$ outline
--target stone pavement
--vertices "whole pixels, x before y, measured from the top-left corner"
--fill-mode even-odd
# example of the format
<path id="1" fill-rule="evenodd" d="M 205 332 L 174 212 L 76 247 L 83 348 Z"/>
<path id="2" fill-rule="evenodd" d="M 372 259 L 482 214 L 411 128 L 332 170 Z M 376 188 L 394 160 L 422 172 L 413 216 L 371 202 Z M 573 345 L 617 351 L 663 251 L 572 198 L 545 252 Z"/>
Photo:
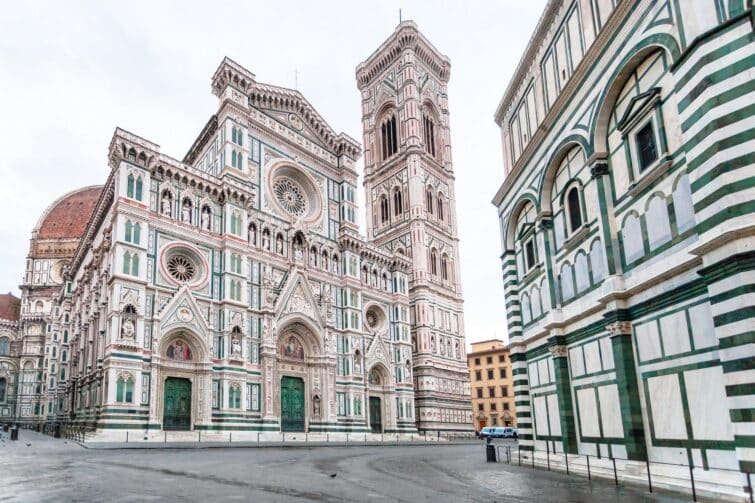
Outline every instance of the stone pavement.
<path id="1" fill-rule="evenodd" d="M 377 446 L 274 448 L 119 450 L 88 450 L 75 443 L 21 430 L 21 440 L 10 445 L 8 440 L 0 444 L 0 502 L 70 501 L 87 502 L 177 501 L 315 501 L 350 502 L 354 501 L 439 502 L 479 501 L 484 502 L 681 502 L 689 499 L 648 493 L 632 488 L 615 488 L 613 484 L 514 466 L 484 462 L 482 444 L 446 444 L 382 447 Z"/>

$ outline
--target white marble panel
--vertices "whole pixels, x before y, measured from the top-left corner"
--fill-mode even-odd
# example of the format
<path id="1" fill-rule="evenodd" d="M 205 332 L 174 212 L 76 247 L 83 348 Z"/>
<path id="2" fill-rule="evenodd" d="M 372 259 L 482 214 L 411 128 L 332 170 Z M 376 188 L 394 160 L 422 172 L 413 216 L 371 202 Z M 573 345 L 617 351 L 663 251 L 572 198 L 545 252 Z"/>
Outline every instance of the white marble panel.
<path id="1" fill-rule="evenodd" d="M 548 413 L 551 435 L 561 435 L 560 422 L 560 416 L 557 398 L 557 396 L 555 393 L 547 396 L 548 408 Z"/>
<path id="2" fill-rule="evenodd" d="M 693 435 L 694 439 L 709 440 L 733 440 L 733 436 L 728 407 L 724 406 L 726 401 L 723 372 L 721 365 L 684 372 L 684 376 Z"/>
<path id="3" fill-rule="evenodd" d="M 585 366 L 581 347 L 577 346 L 569 349 L 569 358 L 571 369 L 572 377 L 577 377 L 583 375 L 585 372 Z"/>
<path id="4" fill-rule="evenodd" d="M 705 302 L 694 306 L 688 309 L 692 331 L 693 341 L 696 350 L 717 345 L 718 342 L 716 338 L 711 309 L 709 302 Z"/>
<path id="5" fill-rule="evenodd" d="M 613 438 L 621 438 L 624 436 L 620 405 L 617 385 L 613 384 L 598 387 L 598 394 L 601 412 L 601 421 L 604 437 Z"/>
<path id="6" fill-rule="evenodd" d="M 656 439 L 686 439 L 687 437 L 680 389 L 678 376 L 674 374 L 647 378 L 651 409 Z"/>
<path id="7" fill-rule="evenodd" d="M 578 402 L 579 418 L 582 435 L 589 437 L 599 437 L 600 435 L 596 401 L 594 388 L 584 388 L 576 391 L 576 397 Z"/>
<path id="8" fill-rule="evenodd" d="M 635 333 L 638 347 L 639 361 L 645 361 L 651 360 L 662 357 L 659 337 L 657 327 L 657 323 L 654 321 L 644 323 L 635 325 Z"/>
<path id="9" fill-rule="evenodd" d="M 585 363 L 585 368 L 587 373 L 592 373 L 601 371 L 601 360 L 598 343 L 597 341 L 594 341 L 584 345 Z"/>
<path id="10" fill-rule="evenodd" d="M 681 311 L 660 318 L 661 334 L 665 356 L 669 356 L 690 351 L 689 336 L 685 312 Z"/>
<path id="11" fill-rule="evenodd" d="M 610 337 L 604 337 L 599 340 L 603 370 L 608 370 L 614 368 L 614 362 L 612 349 L 612 345 Z"/>
<path id="12" fill-rule="evenodd" d="M 535 422 L 536 434 L 540 436 L 549 436 L 549 429 L 548 416 L 546 408 L 546 400 L 545 396 L 538 396 L 533 399 L 534 418 Z"/>

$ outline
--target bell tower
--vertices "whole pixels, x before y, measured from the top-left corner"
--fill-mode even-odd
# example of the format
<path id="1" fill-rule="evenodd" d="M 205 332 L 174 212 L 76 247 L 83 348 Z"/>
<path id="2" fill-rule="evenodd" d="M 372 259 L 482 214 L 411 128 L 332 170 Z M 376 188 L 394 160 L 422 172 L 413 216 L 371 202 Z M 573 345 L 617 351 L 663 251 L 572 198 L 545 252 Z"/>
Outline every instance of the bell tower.
<path id="1" fill-rule="evenodd" d="M 401 22 L 392 35 L 368 58 L 356 68 L 357 85 L 361 93 L 364 143 L 364 180 L 368 238 L 371 243 L 390 252 L 405 255 L 412 264 L 409 288 L 415 398 L 415 419 L 418 430 L 427 431 L 469 431 L 471 427 L 470 390 L 466 357 L 455 204 L 454 178 L 451 154 L 447 89 L 450 73 L 450 61 L 423 36 L 412 21 Z"/>

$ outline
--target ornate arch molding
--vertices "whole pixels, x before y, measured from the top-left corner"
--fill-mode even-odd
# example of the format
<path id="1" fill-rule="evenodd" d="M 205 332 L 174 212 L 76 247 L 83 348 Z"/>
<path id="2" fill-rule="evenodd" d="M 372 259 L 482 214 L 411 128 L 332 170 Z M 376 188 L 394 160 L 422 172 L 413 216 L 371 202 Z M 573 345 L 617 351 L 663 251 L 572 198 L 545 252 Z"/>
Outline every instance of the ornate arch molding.
<path id="1" fill-rule="evenodd" d="M 320 336 L 320 329 L 310 320 L 304 317 L 295 314 L 291 314 L 280 318 L 276 329 L 275 338 L 276 349 L 288 336 L 295 335 L 304 347 L 304 357 L 305 361 L 309 357 L 325 355 L 325 346 L 324 342 Z"/>
<path id="2" fill-rule="evenodd" d="M 553 152 L 549 160 L 543 173 L 538 191 L 540 198 L 540 205 L 536 206 L 539 212 L 543 211 L 552 212 L 551 202 L 552 198 L 552 189 L 559 166 L 563 160 L 574 147 L 581 147 L 586 160 L 592 153 L 592 147 L 587 138 L 578 134 L 572 134 L 561 141 L 559 145 Z"/>
<path id="3" fill-rule="evenodd" d="M 627 79 L 639 64 L 653 52 L 662 49 L 671 59 L 669 69 L 678 61 L 682 54 L 677 41 L 672 35 L 661 33 L 649 36 L 637 43 L 621 61 L 617 68 L 608 80 L 608 84 L 598 98 L 598 112 L 594 115 L 589 129 L 591 136 L 590 155 L 595 152 L 602 153 L 607 152 L 606 135 L 611 111 L 618 95 Z"/>
<path id="4" fill-rule="evenodd" d="M 531 190 L 522 194 L 513 207 L 514 208 L 507 219 L 505 235 L 505 250 L 513 250 L 514 246 L 516 230 L 516 222 L 525 204 L 528 202 L 532 203 L 539 212 L 540 210 L 540 205 L 536 195 Z"/>
<path id="5" fill-rule="evenodd" d="M 167 356 L 168 347 L 175 341 L 179 339 L 185 340 L 189 345 L 189 347 L 192 352 L 192 358 L 188 363 L 199 364 L 209 362 L 210 356 L 210 349 L 205 340 L 190 327 L 184 326 L 175 326 L 167 333 L 161 337 L 158 347 L 158 355 L 163 363 L 171 361 Z"/>

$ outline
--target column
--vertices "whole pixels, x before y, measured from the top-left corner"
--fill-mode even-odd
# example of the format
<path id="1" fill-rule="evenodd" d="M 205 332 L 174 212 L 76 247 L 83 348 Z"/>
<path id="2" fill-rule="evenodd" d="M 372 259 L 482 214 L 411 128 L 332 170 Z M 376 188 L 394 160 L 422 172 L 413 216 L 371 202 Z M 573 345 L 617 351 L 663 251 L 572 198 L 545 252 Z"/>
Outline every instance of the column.
<path id="1" fill-rule="evenodd" d="M 639 386 L 638 382 L 631 337 L 632 325 L 627 321 L 619 321 L 606 326 L 611 335 L 611 340 L 620 405 L 625 444 L 628 460 L 647 460 L 647 449 L 639 393 Z"/>
<path id="2" fill-rule="evenodd" d="M 549 338 L 549 350 L 553 359 L 556 383 L 555 383 L 559 408 L 562 442 L 563 451 L 567 453 L 578 453 L 574 412 L 569 372 L 568 353 L 565 336 L 560 335 Z"/>

